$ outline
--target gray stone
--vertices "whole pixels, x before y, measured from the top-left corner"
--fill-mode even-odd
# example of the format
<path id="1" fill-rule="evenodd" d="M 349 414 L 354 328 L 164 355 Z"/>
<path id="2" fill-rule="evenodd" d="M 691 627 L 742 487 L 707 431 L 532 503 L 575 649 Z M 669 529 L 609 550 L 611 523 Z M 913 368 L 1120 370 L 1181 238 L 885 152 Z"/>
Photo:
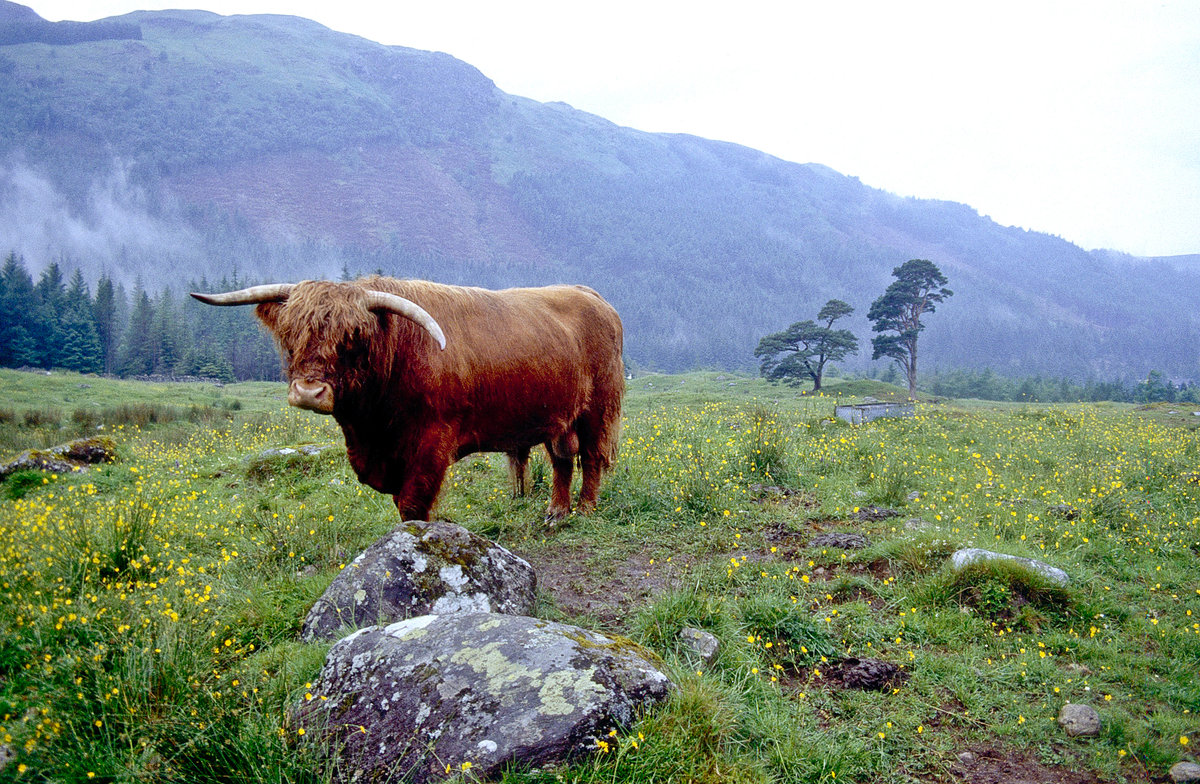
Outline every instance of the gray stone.
<path id="1" fill-rule="evenodd" d="M 1080 514 L 1080 510 L 1068 504 L 1059 504 L 1048 507 L 1047 513 L 1069 520 L 1079 519 Z"/>
<path id="2" fill-rule="evenodd" d="M 313 738 L 323 738 L 330 769 L 340 781 L 411 782 L 418 784 L 449 778 L 469 762 L 471 775 L 486 780 L 512 763 L 535 767 L 563 761 L 613 742 L 609 732 L 630 725 L 643 710 L 665 699 L 674 686 L 636 645 L 576 627 L 525 617 L 483 613 L 419 616 L 384 627 L 368 627 L 335 643 L 309 693 L 296 709 L 293 718 Z"/>
<path id="3" fill-rule="evenodd" d="M 1016 562 L 1027 568 L 1040 574 L 1056 584 L 1065 585 L 1069 583 L 1069 577 L 1065 571 L 1036 560 L 974 548 L 967 548 L 956 551 L 951 557 L 951 564 L 957 571 L 976 561 L 997 560 L 1004 560 Z"/>
<path id="4" fill-rule="evenodd" d="M 266 449 L 258 455 L 259 458 L 284 457 L 298 454 L 308 456 L 316 456 L 326 450 L 334 447 L 334 444 L 306 444 L 293 447 L 279 447 Z"/>
<path id="5" fill-rule="evenodd" d="M 1169 771 L 1169 775 L 1172 781 L 1176 784 L 1184 784 L 1188 782 L 1193 782 L 1200 781 L 1200 764 L 1187 761 L 1181 761 L 1172 766 Z"/>
<path id="6" fill-rule="evenodd" d="M 844 687 L 865 690 L 882 690 L 907 680 L 907 674 L 903 673 L 898 666 L 893 663 L 871 658 L 866 659 L 848 658 L 836 668 L 840 673 L 840 678 Z"/>
<path id="7" fill-rule="evenodd" d="M 301 640 L 336 639 L 342 627 L 384 624 L 414 616 L 469 611 L 524 615 L 532 613 L 536 598 L 536 576 L 530 564 L 509 551 L 454 524 L 443 522 L 409 522 L 376 542 L 343 569 L 309 611 L 301 631 Z"/>
<path id="8" fill-rule="evenodd" d="M 1074 703 L 1067 703 L 1061 708 L 1057 721 L 1069 737 L 1094 737 L 1100 734 L 1101 720 L 1097 711 L 1089 705 Z"/>
<path id="9" fill-rule="evenodd" d="M 720 646 L 718 638 L 709 632 L 689 627 L 685 627 L 680 633 L 680 639 L 685 649 L 691 652 L 701 659 L 706 666 L 712 664 L 716 659 Z"/>
<path id="10" fill-rule="evenodd" d="M 863 522 L 879 522 L 894 517 L 899 516 L 899 512 L 893 509 L 871 505 L 863 507 L 853 514 L 853 519 Z"/>
<path id="11" fill-rule="evenodd" d="M 857 533 L 829 532 L 816 536 L 808 542 L 808 547 L 815 548 L 858 549 L 865 548 L 868 544 L 867 538 Z"/>

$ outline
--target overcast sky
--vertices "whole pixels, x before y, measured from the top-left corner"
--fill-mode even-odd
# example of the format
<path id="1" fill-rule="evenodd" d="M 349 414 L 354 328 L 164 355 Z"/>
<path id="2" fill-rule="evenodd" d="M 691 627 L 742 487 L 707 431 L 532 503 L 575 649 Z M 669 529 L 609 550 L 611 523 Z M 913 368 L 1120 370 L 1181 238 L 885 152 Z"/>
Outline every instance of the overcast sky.
<path id="1" fill-rule="evenodd" d="M 332 28 L 389 44 L 446 52 L 477 67 L 504 91 L 542 101 L 563 101 L 623 125 L 649 131 L 681 132 L 748 145 L 791 161 L 821 163 L 893 193 L 964 202 L 999 222 L 1056 234 L 1087 248 L 1111 248 L 1139 255 L 1200 254 L 1200 1 L 916 0 L 750 0 L 716 3 L 609 0 L 602 3 L 565 0 L 73 0 L 24 0 L 46 19 L 91 20 L 138 10 L 191 6 L 219 13 L 282 13 L 308 17 Z"/>

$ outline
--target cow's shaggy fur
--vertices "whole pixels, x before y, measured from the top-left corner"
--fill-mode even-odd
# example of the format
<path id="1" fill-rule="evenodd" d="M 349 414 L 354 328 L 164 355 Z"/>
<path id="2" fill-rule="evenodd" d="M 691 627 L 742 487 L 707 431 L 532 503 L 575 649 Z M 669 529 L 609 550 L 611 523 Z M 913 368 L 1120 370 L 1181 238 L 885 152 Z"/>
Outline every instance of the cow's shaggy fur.
<path id="1" fill-rule="evenodd" d="M 363 483 L 391 495 L 404 519 L 428 520 L 450 464 L 466 455 L 482 451 L 508 452 L 517 489 L 524 491 L 525 463 L 533 446 L 545 444 L 555 475 L 547 518 L 558 518 L 570 513 L 570 484 L 576 457 L 584 474 L 577 507 L 586 512 L 596 505 L 601 475 L 612 465 L 617 452 L 624 381 L 621 318 L 595 290 L 581 286 L 555 286 L 497 291 L 372 276 L 355 282 L 305 281 L 294 286 L 285 302 L 259 303 L 256 314 L 277 338 L 292 383 L 330 384 L 334 415 L 345 435 L 350 463 Z M 440 324 L 448 343 L 443 351 L 423 327 L 394 313 L 366 309 L 367 290 L 397 294 L 421 306 Z"/>

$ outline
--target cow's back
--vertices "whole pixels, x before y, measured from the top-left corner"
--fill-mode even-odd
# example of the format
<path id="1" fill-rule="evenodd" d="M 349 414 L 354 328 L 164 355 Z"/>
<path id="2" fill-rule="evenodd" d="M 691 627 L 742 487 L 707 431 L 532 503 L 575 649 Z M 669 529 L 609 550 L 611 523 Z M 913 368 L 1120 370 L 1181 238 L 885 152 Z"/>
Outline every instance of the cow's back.
<path id="1" fill-rule="evenodd" d="M 496 291 L 415 281 L 394 281 L 386 278 L 365 280 L 364 285 L 391 290 L 421 305 L 438 321 L 446 335 L 447 347 L 430 358 L 428 383 L 435 391 L 438 417 L 458 422 L 466 451 L 511 449 L 545 441 L 572 427 L 581 416 L 595 408 L 619 410 L 624 388 L 622 356 L 623 332 L 618 314 L 598 293 L 588 287 L 564 285 Z"/>

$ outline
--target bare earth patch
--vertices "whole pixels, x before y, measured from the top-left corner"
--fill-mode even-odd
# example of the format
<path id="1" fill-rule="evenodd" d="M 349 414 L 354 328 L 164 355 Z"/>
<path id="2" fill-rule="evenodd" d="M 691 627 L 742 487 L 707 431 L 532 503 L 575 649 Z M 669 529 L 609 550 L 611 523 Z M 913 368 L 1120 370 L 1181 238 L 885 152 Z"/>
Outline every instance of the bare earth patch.
<path id="1" fill-rule="evenodd" d="M 571 617 L 590 616 L 598 620 L 602 626 L 617 629 L 624 628 L 630 613 L 636 608 L 652 603 L 658 596 L 679 586 L 681 577 L 692 561 L 690 555 L 674 556 L 669 560 L 651 557 L 643 553 L 633 553 L 623 559 L 598 564 L 596 554 L 585 545 L 567 544 L 549 547 L 534 554 L 519 553 L 534 566 L 539 588 L 552 596 L 556 607 L 564 614 Z"/>
<path id="2" fill-rule="evenodd" d="M 1026 751 L 1017 749 L 993 747 L 975 747 L 960 755 L 949 771 L 960 780 L 972 784 L 1094 784 L 1098 781 L 1094 775 L 1078 769 L 1043 764 Z"/>

